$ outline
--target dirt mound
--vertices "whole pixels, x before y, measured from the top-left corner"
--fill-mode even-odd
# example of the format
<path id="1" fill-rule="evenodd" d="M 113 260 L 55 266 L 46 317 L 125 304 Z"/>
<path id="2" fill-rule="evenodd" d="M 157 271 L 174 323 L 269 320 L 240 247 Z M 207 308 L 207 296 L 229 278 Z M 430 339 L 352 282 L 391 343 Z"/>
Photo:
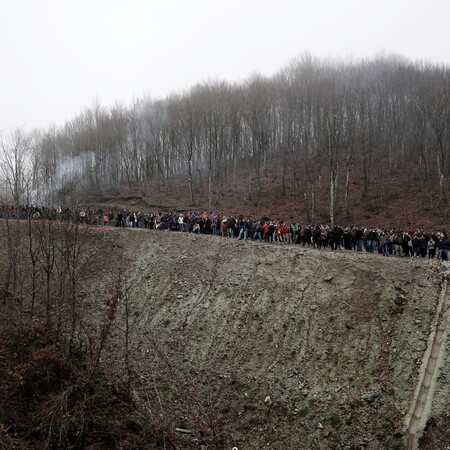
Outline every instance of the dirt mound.
<path id="1" fill-rule="evenodd" d="M 185 435 L 185 448 L 199 448 L 202 443 L 211 448 L 277 449 L 366 448 L 371 449 L 404 448 L 409 425 L 428 358 L 443 298 L 444 268 L 423 260 L 404 258 L 383 258 L 377 255 L 312 249 L 295 246 L 281 246 L 216 237 L 144 230 L 113 230 L 106 235 L 110 264 L 124 264 L 127 272 L 128 329 L 132 368 L 141 377 L 134 393 L 137 400 L 176 433 Z M 448 435 L 432 431 L 449 429 L 449 337 L 447 332 L 439 359 L 441 367 L 432 387 L 434 394 L 426 435 L 420 444 L 424 448 L 442 448 Z"/>

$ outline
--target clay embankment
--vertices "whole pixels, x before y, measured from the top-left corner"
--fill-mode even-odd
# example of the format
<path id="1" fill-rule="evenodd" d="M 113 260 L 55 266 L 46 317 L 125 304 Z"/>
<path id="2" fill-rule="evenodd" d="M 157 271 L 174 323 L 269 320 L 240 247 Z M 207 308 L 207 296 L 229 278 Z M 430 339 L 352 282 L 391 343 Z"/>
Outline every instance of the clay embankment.
<path id="1" fill-rule="evenodd" d="M 209 416 L 211 433 L 221 433 L 227 446 L 247 449 L 404 448 L 409 425 L 433 341 L 445 270 L 424 260 L 392 258 L 341 251 L 322 251 L 294 246 L 281 246 L 178 233 L 117 231 L 113 255 L 132 255 L 127 274 L 133 366 L 141 375 L 141 385 L 135 393 L 156 414 L 171 416 L 173 426 L 193 431 L 186 435 L 186 445 L 201 437 L 196 429 L 201 413 Z M 440 351 L 441 369 L 437 371 L 429 411 L 435 423 L 448 424 L 449 390 L 449 337 L 446 331 Z M 188 405 L 189 401 L 199 402 L 195 408 Z"/>

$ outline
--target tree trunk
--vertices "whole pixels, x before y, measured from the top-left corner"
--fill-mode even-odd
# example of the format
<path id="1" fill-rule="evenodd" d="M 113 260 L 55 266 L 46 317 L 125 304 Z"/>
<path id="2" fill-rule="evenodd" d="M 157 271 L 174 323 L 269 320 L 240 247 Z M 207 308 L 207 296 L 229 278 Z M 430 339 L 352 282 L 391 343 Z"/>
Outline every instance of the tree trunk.
<path id="1" fill-rule="evenodd" d="M 195 201 L 193 188 L 192 169 L 192 161 L 193 160 L 189 159 L 188 164 L 188 169 L 189 183 L 189 187 L 191 202 L 192 206 L 194 206 L 195 205 Z"/>
<path id="2" fill-rule="evenodd" d="M 213 183 L 212 176 L 212 172 L 213 171 L 209 170 L 208 183 L 208 207 L 210 212 L 212 209 L 212 187 Z"/>
<path id="3" fill-rule="evenodd" d="M 330 171 L 330 222 L 332 226 L 334 226 L 335 216 L 336 201 L 337 193 L 337 189 L 338 171 L 337 166 Z"/>
<path id="4" fill-rule="evenodd" d="M 350 176 L 350 167 L 351 166 L 347 165 L 346 170 L 346 174 L 345 193 L 345 206 L 346 216 L 349 216 L 349 199 L 348 201 L 349 196 L 349 192 Z"/>

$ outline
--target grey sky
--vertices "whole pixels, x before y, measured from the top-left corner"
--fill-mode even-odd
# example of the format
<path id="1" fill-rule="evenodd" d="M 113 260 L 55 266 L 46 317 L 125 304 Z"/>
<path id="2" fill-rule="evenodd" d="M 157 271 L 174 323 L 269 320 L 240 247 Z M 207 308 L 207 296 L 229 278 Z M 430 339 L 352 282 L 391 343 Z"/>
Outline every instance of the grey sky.
<path id="1" fill-rule="evenodd" d="M 398 53 L 410 58 L 450 64 L 450 1 L 446 0 L 296 0 L 19 0 L 0 0 L 0 129 L 46 127 L 53 123 L 60 125 L 77 114 L 97 97 L 102 105 L 111 106 L 117 101 L 127 103 L 146 94 L 154 98 L 164 97 L 172 92 L 180 92 L 196 83 L 210 79 L 243 80 L 253 72 L 270 75 L 284 67 L 295 57 L 307 51 L 318 57 L 370 57 L 380 52 Z"/>

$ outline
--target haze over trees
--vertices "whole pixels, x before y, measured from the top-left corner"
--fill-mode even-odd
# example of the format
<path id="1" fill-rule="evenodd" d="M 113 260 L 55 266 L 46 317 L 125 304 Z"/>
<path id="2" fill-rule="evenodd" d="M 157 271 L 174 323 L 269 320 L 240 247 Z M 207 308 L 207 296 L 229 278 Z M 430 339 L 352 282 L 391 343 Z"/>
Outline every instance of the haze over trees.
<path id="1" fill-rule="evenodd" d="M 182 180 L 193 206 L 199 205 L 199 195 L 207 199 L 203 207 L 213 208 L 222 197 L 244 183 L 248 197 L 264 195 L 266 175 L 271 173 L 280 181 L 280 196 L 294 196 L 303 200 L 306 217 L 313 222 L 316 202 L 326 203 L 328 220 L 334 224 L 337 215 L 348 216 L 351 212 L 352 186 L 361 198 L 375 195 L 371 200 L 378 204 L 388 195 L 392 177 L 400 173 L 416 186 L 426 187 L 431 204 L 438 209 L 444 205 L 449 193 L 450 157 L 450 71 L 448 67 L 421 62 L 413 62 L 399 56 L 386 55 L 359 61 L 320 60 L 306 53 L 269 78 L 255 73 L 242 83 L 211 81 L 200 83 L 188 90 L 162 99 L 140 98 L 128 106 L 104 107 L 97 101 L 62 126 L 26 133 L 20 130 L 3 133 L 1 139 L 2 196 L 17 203 L 26 201 L 26 192 L 51 195 L 56 203 L 61 203 L 74 186 L 91 195 L 124 191 L 134 193 L 147 188 L 170 191 L 174 180 Z"/>

